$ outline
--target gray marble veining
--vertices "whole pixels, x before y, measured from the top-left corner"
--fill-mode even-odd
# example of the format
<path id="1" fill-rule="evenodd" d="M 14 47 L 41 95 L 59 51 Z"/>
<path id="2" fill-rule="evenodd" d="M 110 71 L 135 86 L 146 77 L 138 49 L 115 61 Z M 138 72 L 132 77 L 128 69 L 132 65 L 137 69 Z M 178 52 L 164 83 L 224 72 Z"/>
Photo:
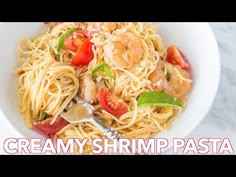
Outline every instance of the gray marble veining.
<path id="1" fill-rule="evenodd" d="M 214 32 L 217 39 L 220 50 L 221 58 L 221 79 L 219 89 L 213 105 L 208 115 L 201 124 L 207 124 L 210 126 L 214 126 L 218 128 L 223 131 L 226 130 L 231 130 L 234 134 L 236 131 L 236 93 L 235 95 L 236 87 L 236 23 L 211 23 L 211 26 Z M 200 126 L 194 131 L 200 131 L 202 125 L 198 125 Z M 236 139 L 236 133 L 235 136 Z"/>

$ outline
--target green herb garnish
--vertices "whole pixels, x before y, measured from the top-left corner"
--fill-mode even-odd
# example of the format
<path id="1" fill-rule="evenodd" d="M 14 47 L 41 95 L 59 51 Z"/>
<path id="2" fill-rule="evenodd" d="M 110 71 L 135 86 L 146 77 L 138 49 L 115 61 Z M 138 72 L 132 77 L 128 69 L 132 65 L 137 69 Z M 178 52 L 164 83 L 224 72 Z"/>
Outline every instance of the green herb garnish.
<path id="1" fill-rule="evenodd" d="M 100 71 L 106 72 L 105 73 L 106 75 L 113 79 L 115 79 L 115 78 L 111 71 L 106 63 L 103 63 L 99 65 L 94 68 L 91 73 L 92 76 L 99 72 Z"/>
<path id="2" fill-rule="evenodd" d="M 182 104 L 178 101 L 176 100 L 171 96 L 163 92 L 149 91 L 150 92 L 143 93 L 138 99 L 138 106 L 144 105 L 148 105 L 163 106 L 173 106 L 182 107 Z"/>
<path id="3" fill-rule="evenodd" d="M 171 74 L 167 72 L 166 78 L 167 76 L 167 81 L 170 81 L 171 78 Z"/>
<path id="4" fill-rule="evenodd" d="M 48 118 L 49 115 L 47 113 L 43 112 L 41 115 L 40 120 L 46 120 L 44 119 Z"/>
<path id="5" fill-rule="evenodd" d="M 73 27 L 71 28 L 65 32 L 58 38 L 57 43 L 56 50 L 56 54 L 58 54 L 60 50 L 60 49 L 64 48 L 64 42 L 67 37 L 78 29 L 78 27 Z"/>

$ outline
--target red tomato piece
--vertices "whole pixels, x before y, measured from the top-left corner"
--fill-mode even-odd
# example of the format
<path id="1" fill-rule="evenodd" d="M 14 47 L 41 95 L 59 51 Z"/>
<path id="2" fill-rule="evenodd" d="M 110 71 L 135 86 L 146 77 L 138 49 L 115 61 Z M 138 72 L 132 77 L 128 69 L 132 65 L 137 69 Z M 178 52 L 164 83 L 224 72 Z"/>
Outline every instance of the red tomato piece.
<path id="1" fill-rule="evenodd" d="M 60 117 L 58 117 L 54 123 L 55 124 L 50 125 L 50 123 L 52 120 L 52 118 L 49 118 L 45 120 L 41 121 L 37 121 L 33 122 L 33 128 L 34 128 L 40 132 L 50 137 L 50 136 L 54 135 L 64 127 L 70 123 L 68 122 L 64 119 Z"/>
<path id="2" fill-rule="evenodd" d="M 169 47 L 168 46 L 167 53 L 167 59 L 166 57 L 167 62 L 168 62 L 175 65 L 179 65 L 182 69 L 187 70 L 190 68 L 190 65 L 187 60 L 183 53 L 175 46 L 173 45 Z"/>
<path id="3" fill-rule="evenodd" d="M 85 30 L 78 30 L 72 34 L 67 38 L 65 40 L 64 44 L 65 48 L 70 50 L 74 52 L 76 52 L 76 54 L 72 59 L 72 65 L 77 66 L 84 66 L 89 64 L 90 62 L 94 57 L 94 55 L 92 49 L 92 45 L 94 45 L 90 42 L 93 33 Z"/>
<path id="4" fill-rule="evenodd" d="M 121 99 L 106 90 L 107 89 L 102 88 L 100 92 L 99 99 L 101 105 L 103 109 L 112 114 L 116 116 L 120 116 L 128 112 L 128 105 Z"/>
<path id="5" fill-rule="evenodd" d="M 77 66 L 83 66 L 88 65 L 93 58 L 94 58 L 94 55 L 92 49 L 92 44 L 89 40 L 85 40 L 87 41 L 84 41 L 82 45 L 79 50 L 78 50 L 76 54 L 72 59 L 72 65 Z"/>

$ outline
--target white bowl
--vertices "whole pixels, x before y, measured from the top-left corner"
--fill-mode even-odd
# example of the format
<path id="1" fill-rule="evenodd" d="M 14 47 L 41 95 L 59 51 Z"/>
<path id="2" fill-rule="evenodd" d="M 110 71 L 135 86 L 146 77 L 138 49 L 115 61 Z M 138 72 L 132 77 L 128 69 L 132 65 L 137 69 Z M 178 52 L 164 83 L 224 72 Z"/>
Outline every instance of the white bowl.
<path id="1" fill-rule="evenodd" d="M 200 122 L 204 117 L 210 108 L 217 92 L 220 76 L 220 59 L 219 52 L 216 40 L 208 23 L 159 23 L 159 32 L 163 38 L 166 44 L 176 44 L 181 49 L 188 59 L 192 67 L 193 86 L 191 91 L 188 96 L 188 103 L 187 107 L 181 115 L 173 123 L 170 129 L 161 133 L 156 137 L 166 137 L 171 144 L 173 138 L 183 138 L 193 130 Z M 24 122 L 17 110 L 17 100 L 16 93 L 17 81 L 15 76 L 13 73 L 17 66 L 16 53 L 16 43 L 18 39 L 25 36 L 32 37 L 38 34 L 43 26 L 42 23 L 0 23 L 0 57 L 1 61 L 0 90 L 0 125 L 1 133 L 4 132 L 4 137 L 11 136 L 33 138 L 43 137 L 42 136 L 26 127 Z"/>

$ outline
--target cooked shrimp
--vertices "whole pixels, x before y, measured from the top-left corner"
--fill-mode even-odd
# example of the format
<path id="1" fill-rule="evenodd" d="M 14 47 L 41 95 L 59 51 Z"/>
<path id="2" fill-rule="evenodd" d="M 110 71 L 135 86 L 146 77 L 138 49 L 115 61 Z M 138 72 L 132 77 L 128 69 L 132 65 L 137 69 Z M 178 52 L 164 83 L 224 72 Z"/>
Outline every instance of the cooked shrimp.
<path id="1" fill-rule="evenodd" d="M 111 40 L 111 41 L 107 43 L 104 47 L 104 55 L 109 61 L 109 63 L 115 66 L 120 67 L 125 69 L 129 69 L 140 62 L 142 59 L 143 54 L 143 50 L 141 42 L 133 33 L 127 32 L 114 36 Z"/>
<path id="2" fill-rule="evenodd" d="M 93 81 L 90 75 L 83 75 L 80 79 L 80 87 L 79 96 L 84 100 L 90 103 L 92 103 L 96 102 L 97 96 L 97 90 L 95 82 Z"/>
<path id="3" fill-rule="evenodd" d="M 176 98 L 180 98 L 186 94 L 190 90 L 191 86 L 190 74 L 186 71 L 181 68 L 177 65 L 173 65 L 164 61 L 159 61 L 157 65 L 156 70 L 151 74 L 149 79 L 153 82 L 153 86 L 154 90 L 159 91 L 163 91 L 172 96 Z M 183 78 L 182 78 L 178 75 L 180 74 Z"/>

